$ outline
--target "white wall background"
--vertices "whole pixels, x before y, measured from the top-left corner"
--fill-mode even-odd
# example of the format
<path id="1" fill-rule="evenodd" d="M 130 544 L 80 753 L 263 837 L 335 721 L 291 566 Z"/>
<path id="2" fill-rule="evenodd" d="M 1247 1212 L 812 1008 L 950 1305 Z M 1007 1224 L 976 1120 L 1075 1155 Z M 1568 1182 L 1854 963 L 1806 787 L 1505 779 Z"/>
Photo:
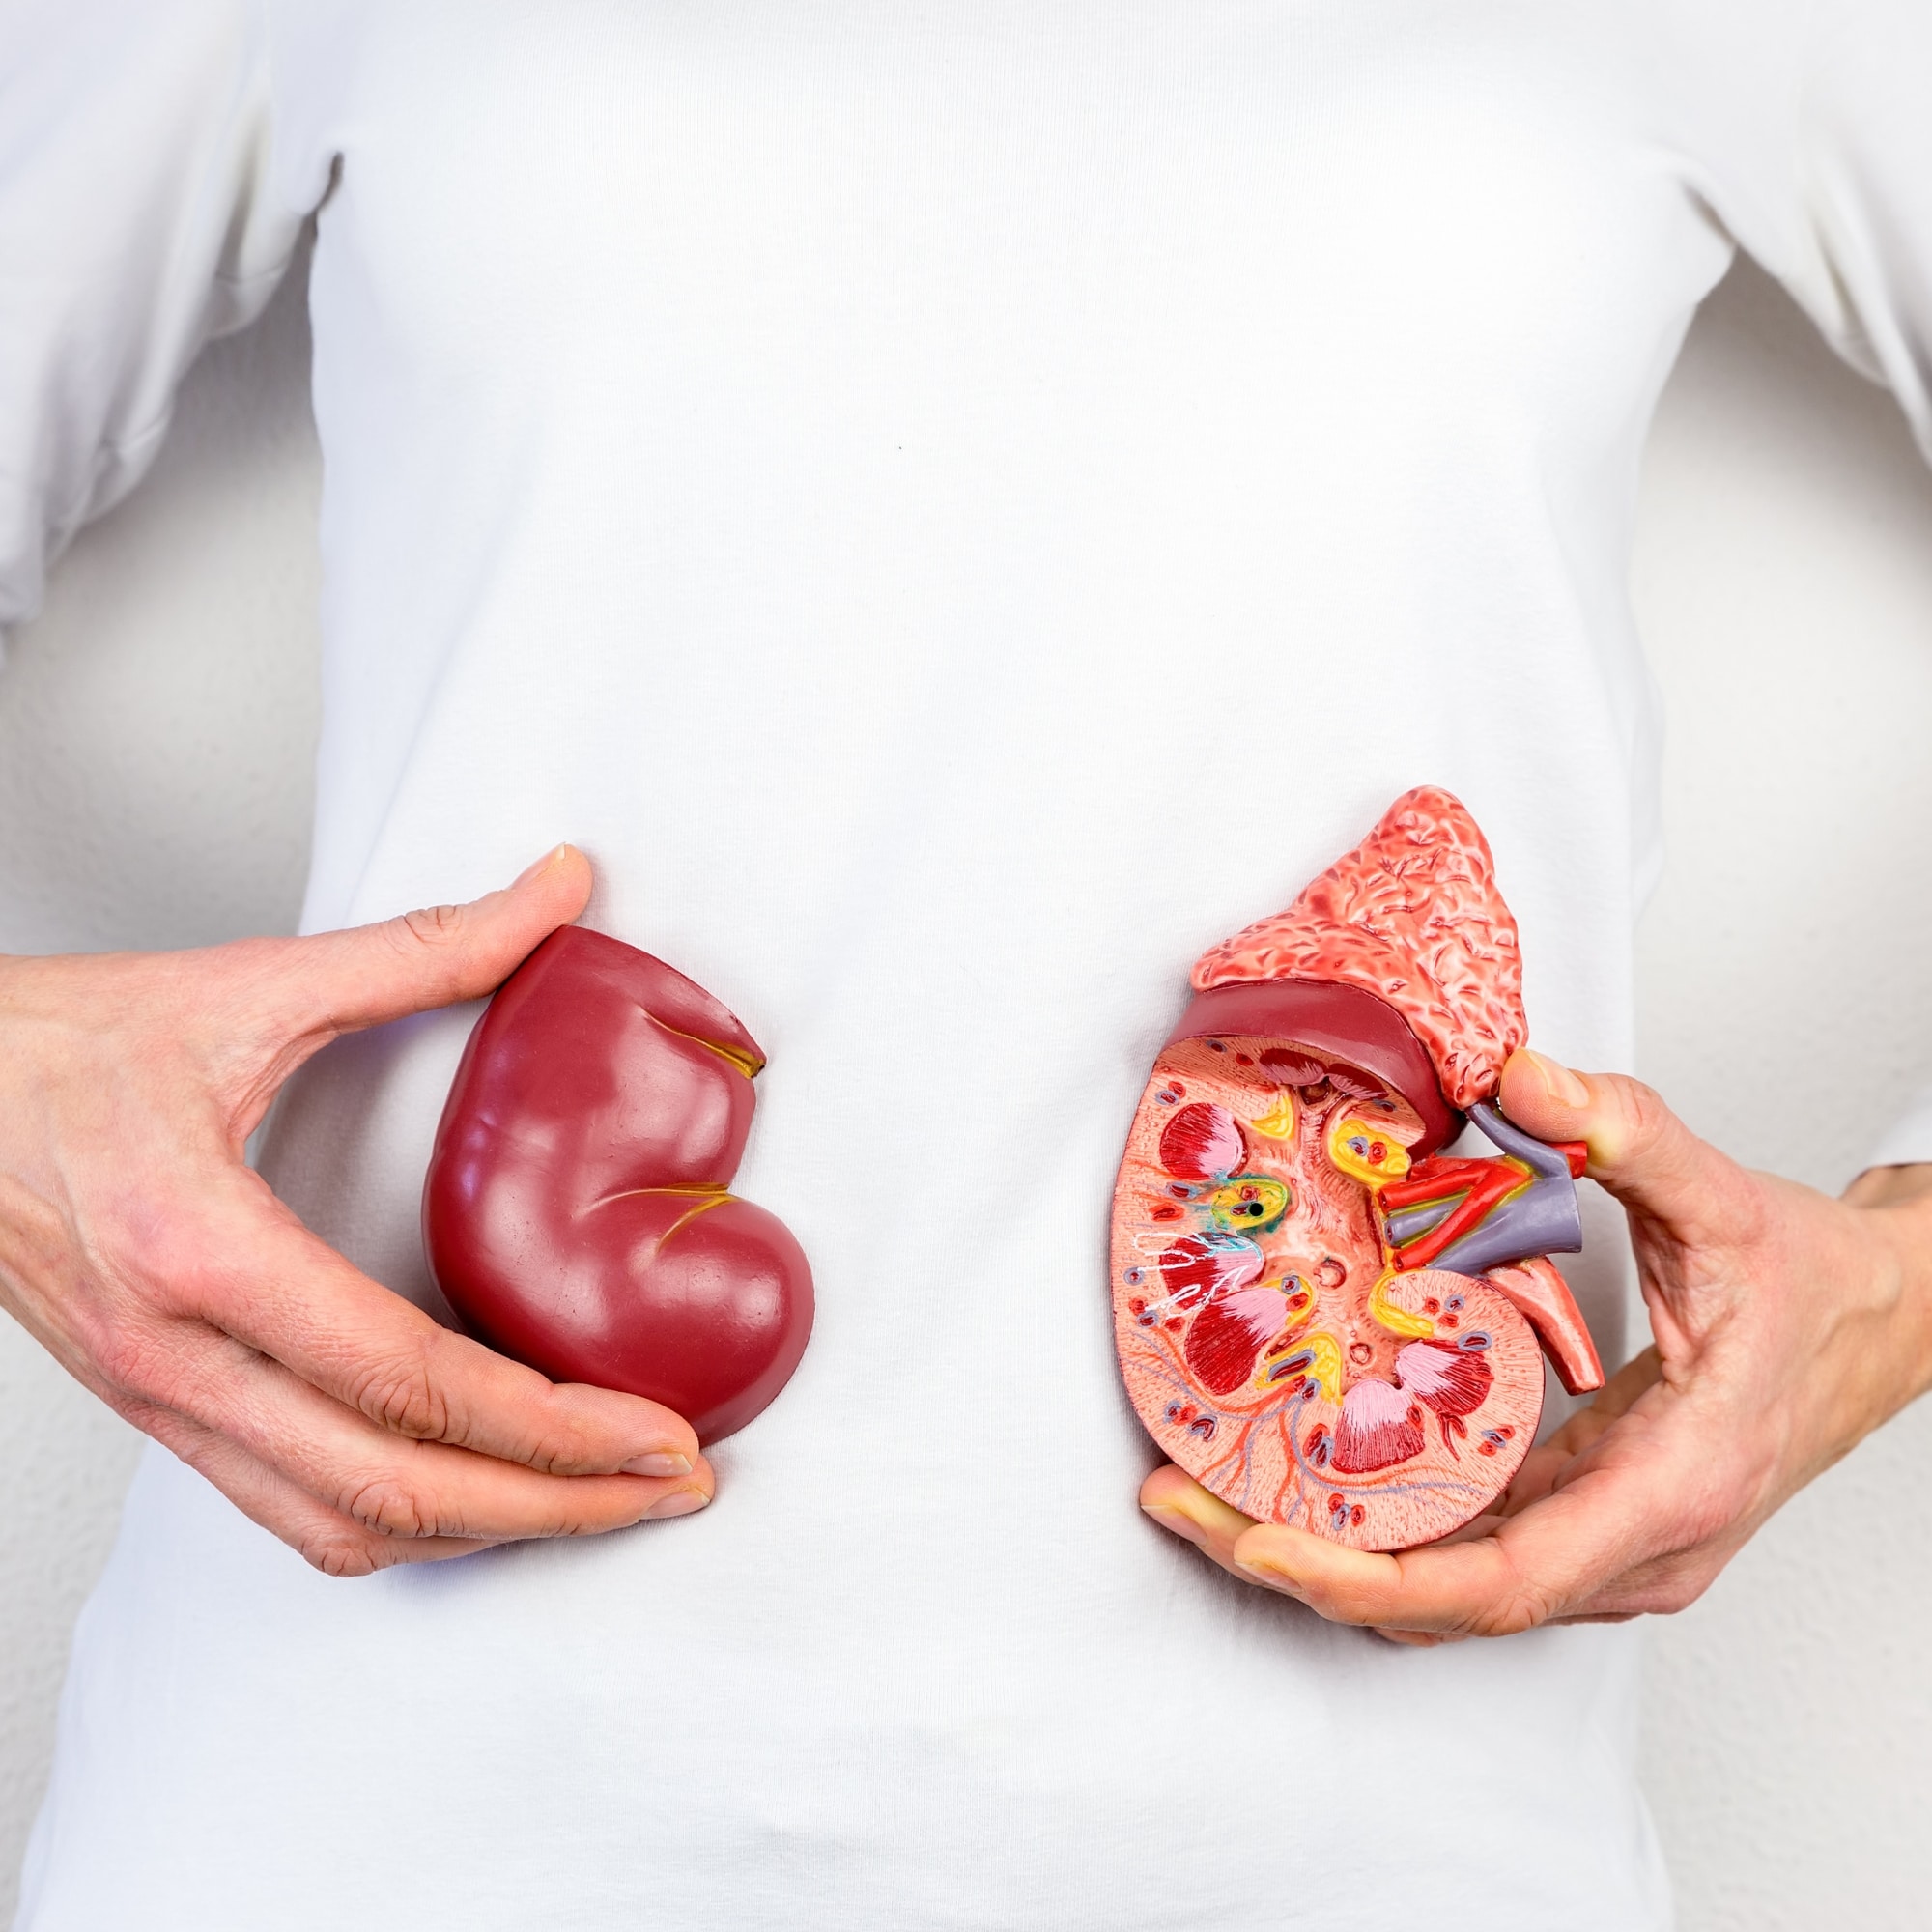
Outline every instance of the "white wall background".
<path id="1" fill-rule="evenodd" d="M 1932 823 L 1932 487 L 1887 399 L 1839 368 L 1764 279 L 1741 269 L 1711 302 L 1664 403 L 1648 467 L 1634 589 L 1672 721 L 1666 805 L 1670 868 L 1640 934 L 1643 1068 L 1698 1128 L 1744 1158 L 1836 1189 L 1908 1091 L 1932 1081 L 1932 873 L 1921 830 Z M 260 328 L 212 350 L 190 379 L 176 431 L 152 480 L 75 546 L 0 681 L 0 951 L 174 946 L 292 926 L 301 897 L 316 707 L 314 519 L 320 472 L 307 412 L 305 320 L 292 288 Z M 1921 1817 L 1932 1795 L 1932 1406 L 1896 1422 L 1790 1507 L 1689 1614 L 1655 1627 L 1646 1742 L 1648 1786 L 1676 1872 L 1686 1932 L 1885 1932 L 1926 1925 Z M 0 1321 L 0 1914 L 9 1914 L 20 1850 L 44 1776 L 67 1633 L 109 1542 L 136 1438 Z"/>

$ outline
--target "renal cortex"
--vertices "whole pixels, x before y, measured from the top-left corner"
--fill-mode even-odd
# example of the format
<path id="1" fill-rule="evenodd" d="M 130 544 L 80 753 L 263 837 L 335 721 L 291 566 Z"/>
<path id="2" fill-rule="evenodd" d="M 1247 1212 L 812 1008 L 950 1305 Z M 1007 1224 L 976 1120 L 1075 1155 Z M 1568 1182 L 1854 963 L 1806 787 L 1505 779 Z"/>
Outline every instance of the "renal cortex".
<path id="1" fill-rule="evenodd" d="M 1597 1350 L 1565 1281 L 1547 1257 L 1582 1246 L 1575 1186 L 1586 1150 L 1539 1142 L 1508 1122 L 1493 1101 L 1504 1060 L 1526 1040 L 1516 924 L 1496 887 L 1491 848 L 1464 807 L 1445 790 L 1423 786 L 1399 798 L 1366 838 L 1279 913 L 1209 951 L 1193 969 L 1194 997 L 1156 1060 L 1131 1126 L 1115 1191 L 1110 1264 L 1118 1355 L 1130 1400 L 1162 1452 L 1226 1502 L 1256 1519 L 1296 1524 L 1356 1548 L 1392 1550 L 1437 1539 L 1482 1513 L 1507 1488 L 1532 1442 L 1543 1404 L 1543 1354 L 1572 1394 L 1603 1385 Z M 1488 1158 L 1445 1156 L 1467 1118 L 1497 1151 Z"/>

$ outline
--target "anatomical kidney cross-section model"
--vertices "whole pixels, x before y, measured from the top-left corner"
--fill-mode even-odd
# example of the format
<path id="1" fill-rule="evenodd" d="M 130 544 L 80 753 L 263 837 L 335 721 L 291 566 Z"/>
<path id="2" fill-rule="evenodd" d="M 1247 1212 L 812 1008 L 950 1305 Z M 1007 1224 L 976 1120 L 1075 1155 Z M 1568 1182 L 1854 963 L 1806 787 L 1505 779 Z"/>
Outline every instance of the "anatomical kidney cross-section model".
<path id="1" fill-rule="evenodd" d="M 1532 1443 L 1543 1400 L 1542 1348 L 1571 1393 L 1603 1385 L 1597 1351 L 1566 1284 L 1546 1256 L 1582 1245 L 1575 1186 L 1586 1151 L 1538 1142 L 1510 1123 L 1492 1102 L 1505 1059 L 1526 1040 L 1517 933 L 1481 831 L 1454 796 L 1427 786 L 1399 798 L 1365 840 L 1281 912 L 1209 951 L 1193 969 L 1194 999 L 1159 1054 L 1132 1123 L 1116 1188 L 1110 1255 L 1117 1346 L 1125 1385 L 1142 1420 L 1168 1458 L 1238 1511 L 1369 1549 L 1396 1549 L 1437 1539 L 1480 1514 L 1508 1486 Z M 1498 1151 L 1494 1158 L 1445 1157 L 1466 1115 Z"/>
<path id="2" fill-rule="evenodd" d="M 798 1242 L 777 1217 L 726 1191 L 749 1133 L 763 1053 L 739 1021 L 702 987 L 652 956 L 601 933 L 572 925 L 550 935 L 497 993 L 469 1037 L 440 1123 L 423 1195 L 423 1238 L 432 1272 L 450 1305 L 480 1338 L 558 1381 L 594 1383 L 649 1397 L 682 1413 L 706 1444 L 741 1429 L 783 1388 L 805 1350 L 814 1311 L 810 1271 Z"/>

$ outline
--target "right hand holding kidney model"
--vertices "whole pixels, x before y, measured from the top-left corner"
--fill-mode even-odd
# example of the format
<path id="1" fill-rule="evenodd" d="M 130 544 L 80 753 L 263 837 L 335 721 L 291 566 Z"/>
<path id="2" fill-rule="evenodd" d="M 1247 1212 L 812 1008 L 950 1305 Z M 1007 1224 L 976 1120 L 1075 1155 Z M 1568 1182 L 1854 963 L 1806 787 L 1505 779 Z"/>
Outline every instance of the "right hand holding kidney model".
<path id="1" fill-rule="evenodd" d="M 1546 1145 L 1516 1129 L 1492 1103 L 1504 1060 L 1526 1040 L 1517 934 L 1480 829 L 1451 794 L 1427 786 L 1399 799 L 1366 839 L 1280 913 L 1208 952 L 1193 971 L 1197 995 L 1159 1055 L 1130 1130 L 1116 1190 L 1111 1261 L 1117 1346 L 1125 1384 L 1144 1424 L 1172 1462 L 1247 1517 L 1298 1525 L 1359 1548 L 1389 1550 L 1437 1539 L 1478 1515 L 1506 1488 L 1533 1441 L 1543 1401 L 1542 1349 L 1572 1394 L 1603 1386 L 1596 1350 L 1565 1282 L 1546 1257 L 1582 1245 L 1574 1189 L 1585 1151 Z M 1496 1159 L 1442 1157 L 1466 1112 L 1500 1152 Z"/>
<path id="2" fill-rule="evenodd" d="M 588 928 L 566 926 L 546 939 L 498 991 L 469 1038 L 442 1116 L 423 1194 L 424 1242 L 433 1274 L 452 1308 L 483 1340 L 558 1381 L 590 1383 L 648 1397 L 680 1412 L 706 1445 L 742 1428 L 774 1399 L 799 1364 L 810 1331 L 814 1302 L 809 1263 L 779 1218 L 726 1191 L 748 1136 L 763 1053 L 736 1018 L 703 988 L 649 954 Z"/>

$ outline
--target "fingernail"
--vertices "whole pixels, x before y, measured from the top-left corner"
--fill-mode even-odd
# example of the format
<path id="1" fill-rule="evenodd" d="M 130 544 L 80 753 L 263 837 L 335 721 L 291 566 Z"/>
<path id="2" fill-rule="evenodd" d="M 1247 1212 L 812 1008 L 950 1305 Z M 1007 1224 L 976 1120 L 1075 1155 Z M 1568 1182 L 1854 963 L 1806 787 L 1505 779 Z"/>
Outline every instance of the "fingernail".
<path id="1" fill-rule="evenodd" d="M 1589 1105 L 1590 1092 L 1580 1077 L 1566 1066 L 1532 1049 L 1526 1049 L 1527 1057 L 1535 1063 L 1551 1096 L 1574 1109 Z"/>
<path id="2" fill-rule="evenodd" d="M 701 1491 L 687 1488 L 675 1491 L 661 1499 L 645 1513 L 645 1520 L 663 1520 L 692 1514 L 706 1507 L 711 1498 Z"/>
<path id="3" fill-rule="evenodd" d="M 1297 1580 L 1289 1573 L 1266 1563 L 1236 1557 L 1236 1567 L 1258 1583 L 1302 1601 L 1302 1589 Z"/>
<path id="4" fill-rule="evenodd" d="M 655 1478 L 668 1478 L 689 1475 L 694 1467 L 691 1460 L 682 1454 L 671 1452 L 654 1452 L 631 1458 L 620 1465 L 621 1472 L 639 1476 Z"/>
<path id="5" fill-rule="evenodd" d="M 1204 1534 L 1198 1525 L 1181 1513 L 1161 1506 L 1143 1504 L 1144 1513 L 1166 1529 L 1200 1548 L 1204 1542 Z"/>
<path id="6" fill-rule="evenodd" d="M 560 857 L 567 849 L 567 845 L 560 843 L 546 853 L 521 872 L 513 883 L 513 887 L 519 887 L 532 880 L 556 863 Z"/>

